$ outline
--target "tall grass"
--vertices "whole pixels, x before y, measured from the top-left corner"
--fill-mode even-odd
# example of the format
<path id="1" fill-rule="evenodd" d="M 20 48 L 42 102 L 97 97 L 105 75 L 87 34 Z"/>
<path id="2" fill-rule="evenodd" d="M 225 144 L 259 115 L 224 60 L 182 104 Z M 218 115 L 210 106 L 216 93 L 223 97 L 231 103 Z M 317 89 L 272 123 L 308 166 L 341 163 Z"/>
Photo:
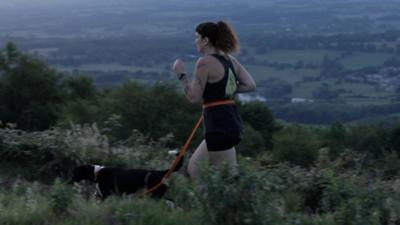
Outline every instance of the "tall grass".
<path id="1" fill-rule="evenodd" d="M 175 207 L 169 206 L 165 200 L 157 200 L 135 196 L 113 196 L 101 203 L 96 202 L 93 196 L 94 189 L 93 184 L 84 183 L 71 185 L 65 183 L 69 171 L 75 164 L 84 163 L 100 162 L 106 165 L 118 165 L 132 168 L 166 168 L 171 160 L 165 153 L 162 141 L 150 141 L 144 136 L 134 131 L 130 139 L 114 144 L 110 143 L 105 135 L 94 126 L 74 126 L 68 130 L 53 130 L 29 133 L 10 129 L 0 129 L 0 148 L 2 167 L 7 159 L 8 165 L 23 168 L 29 176 L 0 172 L 0 180 L 10 180 L 7 185 L 2 185 L 0 189 L 0 225 L 18 225 L 68 225 L 114 224 L 151 225 L 166 224 L 170 225 L 193 224 L 222 225 L 249 224 L 253 225 L 282 224 L 355 224 L 380 224 L 395 225 L 400 223 L 400 176 L 395 170 L 400 163 L 398 155 L 393 153 L 381 158 L 378 166 L 372 167 L 365 163 L 363 155 L 349 150 L 343 151 L 336 159 L 331 159 L 328 148 L 321 150 L 316 157 L 315 162 L 304 167 L 296 166 L 276 160 L 275 152 L 266 154 L 260 153 L 260 157 L 246 158 L 240 157 L 239 175 L 234 176 L 223 170 L 218 170 L 208 165 L 204 165 L 200 180 L 194 182 L 185 177 L 181 172 L 175 173 L 168 183 L 171 188 L 166 196 L 175 200 Z"/>

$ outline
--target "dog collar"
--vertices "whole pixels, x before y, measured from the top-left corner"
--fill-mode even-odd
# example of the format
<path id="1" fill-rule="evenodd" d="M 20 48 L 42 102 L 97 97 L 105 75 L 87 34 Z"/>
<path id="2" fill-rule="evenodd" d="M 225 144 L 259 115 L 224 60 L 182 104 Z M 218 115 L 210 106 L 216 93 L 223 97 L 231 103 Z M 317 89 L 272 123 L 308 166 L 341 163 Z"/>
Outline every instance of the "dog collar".
<path id="1" fill-rule="evenodd" d="M 97 177 L 100 170 L 104 168 L 103 166 L 95 165 L 94 166 L 94 181 L 97 181 Z"/>

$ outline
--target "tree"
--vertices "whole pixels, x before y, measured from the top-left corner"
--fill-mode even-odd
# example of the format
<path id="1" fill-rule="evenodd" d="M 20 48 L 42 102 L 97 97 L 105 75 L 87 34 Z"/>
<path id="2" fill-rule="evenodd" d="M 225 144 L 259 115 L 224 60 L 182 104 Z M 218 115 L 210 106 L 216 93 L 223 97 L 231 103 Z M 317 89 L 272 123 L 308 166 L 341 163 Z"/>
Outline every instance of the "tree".
<path id="1" fill-rule="evenodd" d="M 313 164 L 317 158 L 318 150 L 321 146 L 320 140 L 317 136 L 317 132 L 309 128 L 298 126 L 287 126 L 282 130 L 275 135 L 274 136 L 274 143 L 273 158 L 278 161 L 286 161 L 293 164 L 307 167 Z"/>
<path id="2" fill-rule="evenodd" d="M 335 158 L 341 154 L 345 149 L 347 144 L 348 133 L 345 127 L 339 122 L 334 122 L 330 127 L 328 131 L 326 136 L 327 144 L 329 148 L 329 152 L 332 157 Z"/>
<path id="3" fill-rule="evenodd" d="M 64 78 L 61 84 L 62 89 L 66 99 L 72 100 L 81 99 L 91 99 L 95 97 L 97 93 L 97 90 L 93 83 L 93 81 L 90 77 L 84 76 L 76 76 L 72 75 Z"/>
<path id="4" fill-rule="evenodd" d="M 366 153 L 370 158 L 378 158 L 382 157 L 386 146 L 385 146 L 388 140 L 390 135 L 389 135 L 387 130 L 385 129 L 383 124 L 379 123 L 377 124 L 372 124 L 360 125 L 355 127 L 351 127 L 349 131 L 349 145 L 351 149 L 362 153 Z"/>
<path id="5" fill-rule="evenodd" d="M 7 43 L 6 47 L 0 51 L 0 72 L 4 73 L 8 72 L 13 68 L 15 67 L 18 59 L 21 54 L 13 43 L 9 42 L 11 43 Z"/>
<path id="6" fill-rule="evenodd" d="M 0 51 L 1 59 L 0 71 L 2 75 L 0 82 L 1 89 L 0 92 L 0 118 L 4 121 L 13 123 L 17 123 L 18 128 L 28 130 L 41 130 L 46 129 L 55 124 L 61 101 L 61 97 L 60 90 L 58 86 L 59 78 L 58 74 L 44 63 L 27 55 L 20 53 L 11 42 L 6 47 Z"/>
<path id="7" fill-rule="evenodd" d="M 279 129 L 276 123 L 273 115 L 266 105 L 261 102 L 249 102 L 251 103 L 240 104 L 240 112 L 242 116 L 244 122 L 248 124 L 256 131 L 260 132 L 264 142 L 264 146 L 265 150 L 272 150 L 273 146 L 272 138 L 274 133 Z"/>
<path id="8" fill-rule="evenodd" d="M 264 138 L 260 131 L 256 131 L 253 127 L 246 123 L 245 122 L 244 129 L 244 134 L 243 138 L 239 144 L 236 149 L 239 154 L 246 156 L 258 156 L 256 155 L 262 152 L 266 149 Z"/>
<path id="9" fill-rule="evenodd" d="M 105 121 L 112 115 L 119 115 L 121 119 L 119 121 L 122 126 L 116 132 L 118 139 L 130 137 L 133 129 L 137 129 L 142 133 L 149 136 L 154 139 L 164 137 L 168 134 L 173 134 L 176 142 L 171 144 L 183 143 L 187 136 L 190 132 L 196 120 L 200 115 L 201 111 L 200 107 L 189 104 L 186 100 L 183 95 L 178 92 L 175 85 L 163 83 L 159 82 L 152 86 L 147 86 L 136 81 L 128 81 L 121 86 L 113 89 L 101 100 L 99 113 L 102 117 L 98 120 Z"/>

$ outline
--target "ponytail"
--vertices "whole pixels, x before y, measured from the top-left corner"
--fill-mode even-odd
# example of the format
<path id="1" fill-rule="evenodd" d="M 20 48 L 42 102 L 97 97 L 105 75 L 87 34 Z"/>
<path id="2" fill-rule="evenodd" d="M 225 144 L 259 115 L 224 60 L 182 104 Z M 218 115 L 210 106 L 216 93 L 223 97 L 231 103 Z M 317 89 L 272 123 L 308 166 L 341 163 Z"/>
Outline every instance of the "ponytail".
<path id="1" fill-rule="evenodd" d="M 196 28 L 196 32 L 200 34 L 203 38 L 207 37 L 212 45 L 217 49 L 226 53 L 230 53 L 239 51 L 239 42 L 236 34 L 233 30 L 225 21 L 220 21 L 216 23 L 212 22 L 207 22 L 199 24 Z"/>
<path id="2" fill-rule="evenodd" d="M 226 53 L 236 52 L 239 51 L 239 42 L 236 34 L 233 30 L 227 23 L 223 21 L 219 21 L 217 24 L 218 29 L 218 33 L 216 42 L 215 47 L 220 50 Z"/>

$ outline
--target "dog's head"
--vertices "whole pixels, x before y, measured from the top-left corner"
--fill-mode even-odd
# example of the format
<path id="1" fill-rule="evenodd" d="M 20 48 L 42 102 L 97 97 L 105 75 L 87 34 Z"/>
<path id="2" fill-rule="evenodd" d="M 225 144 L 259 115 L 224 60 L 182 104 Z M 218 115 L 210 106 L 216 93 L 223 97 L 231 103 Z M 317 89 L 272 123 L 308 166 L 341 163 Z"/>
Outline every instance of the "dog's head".
<path id="1" fill-rule="evenodd" d="M 95 176 L 94 174 L 95 166 L 91 165 L 83 165 L 85 166 L 80 166 L 74 169 L 73 176 L 71 182 L 71 183 L 78 182 L 84 180 L 96 181 L 95 180 Z"/>

